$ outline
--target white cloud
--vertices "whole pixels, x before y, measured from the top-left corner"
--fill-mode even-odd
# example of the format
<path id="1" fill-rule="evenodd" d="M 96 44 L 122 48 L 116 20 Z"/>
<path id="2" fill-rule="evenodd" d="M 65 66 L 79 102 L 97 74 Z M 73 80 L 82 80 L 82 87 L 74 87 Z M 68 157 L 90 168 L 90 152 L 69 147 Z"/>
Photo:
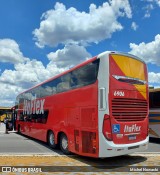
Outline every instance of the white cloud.
<path id="1" fill-rule="evenodd" d="M 0 82 L 0 89 L 1 93 L 0 98 L 1 96 L 0 101 L 0 106 L 7 106 L 11 107 L 14 106 L 16 97 L 16 95 L 23 91 L 23 88 L 19 87 L 21 86 L 16 86 Z"/>
<path id="2" fill-rule="evenodd" d="M 155 0 L 158 6 L 160 6 L 160 0 Z"/>
<path id="3" fill-rule="evenodd" d="M 160 85 L 160 73 L 149 72 L 148 75 L 149 83 L 159 83 Z"/>
<path id="4" fill-rule="evenodd" d="M 60 50 L 60 49 L 55 52 L 52 52 L 47 55 L 48 59 L 50 60 L 52 64 L 54 64 L 59 68 L 67 68 L 72 67 L 80 63 L 81 62 L 82 62 L 88 58 L 91 58 L 91 56 L 83 46 L 73 45 L 68 45 L 63 48 L 65 49 Z"/>
<path id="5" fill-rule="evenodd" d="M 53 76 L 58 73 L 59 73 L 59 69 L 55 66 L 55 67 L 50 65 L 48 68 L 49 69 L 46 69 L 41 61 L 38 61 L 34 59 L 35 60 L 28 60 L 27 62 L 23 63 L 18 63 L 13 67 L 16 69 L 12 70 L 6 70 L 3 72 L 2 73 L 0 77 L 0 91 L 4 93 L 1 93 L 0 104 L 0 106 L 5 106 L 3 105 L 10 106 L 14 105 L 15 99 L 18 94 L 31 87 Z"/>
<path id="6" fill-rule="evenodd" d="M 131 27 L 134 31 L 136 31 L 138 27 L 138 25 L 134 22 L 132 22 Z"/>
<path id="7" fill-rule="evenodd" d="M 0 62 L 9 62 L 14 64 L 17 63 L 21 63 L 25 61 L 26 60 L 28 59 L 26 58 L 25 58 L 19 48 L 19 46 L 14 40 L 10 39 L 0 39 Z"/>
<path id="8" fill-rule="evenodd" d="M 105 2 L 102 6 L 97 7 L 92 3 L 89 8 L 89 13 L 81 12 L 76 9 L 72 7 L 68 9 L 61 3 L 56 3 L 55 8 L 46 12 L 42 15 L 41 21 L 39 29 L 35 29 L 33 32 L 37 47 L 43 47 L 46 45 L 52 46 L 56 46 L 61 43 L 61 44 L 76 43 L 86 44 L 92 42 L 97 43 L 100 41 L 111 37 L 112 33 L 122 30 L 123 26 L 118 22 L 118 18 L 126 16 L 131 19 L 132 14 L 130 6 L 128 0 L 110 0 L 109 2 Z"/>
<path id="9" fill-rule="evenodd" d="M 29 59 L 27 60 L 23 63 L 18 63 L 14 65 L 14 70 L 7 70 L 7 69 L 3 72 L 1 73 L 0 80 L 0 91 L 3 92 L 0 96 L 0 106 L 13 106 L 17 95 L 25 90 L 58 74 L 64 71 L 70 67 L 76 65 L 91 56 L 86 50 L 83 46 L 73 45 L 69 45 L 64 47 L 64 49 L 60 50 L 55 51 L 57 52 L 51 52 L 48 56 L 49 62 L 47 66 L 45 67 L 42 62 L 35 59 L 31 60 Z"/>
<path id="10" fill-rule="evenodd" d="M 135 55 L 141 58 L 148 63 L 156 64 L 160 66 L 160 34 L 159 34 L 155 36 L 155 40 L 151 42 L 147 43 L 145 43 L 143 42 L 138 45 L 134 43 L 130 43 L 130 47 L 131 49 L 130 53 Z"/>
<path id="11" fill-rule="evenodd" d="M 156 3 L 159 7 L 160 5 L 160 0 L 143 0 L 151 3 Z"/>
<path id="12" fill-rule="evenodd" d="M 145 13 L 144 17 L 147 18 L 149 18 L 151 16 L 151 12 L 154 8 L 153 4 L 148 4 L 144 7 Z"/>
<path id="13" fill-rule="evenodd" d="M 51 76 L 49 71 L 45 68 L 41 61 L 38 61 L 34 59 L 35 60 L 29 60 L 25 63 L 19 63 L 15 65 L 15 69 L 13 70 L 6 70 L 1 74 L 0 78 L 0 82 L 2 82 L 5 84 L 7 84 L 15 86 L 21 87 L 24 89 L 31 87 L 33 84 L 38 83 L 42 81 L 43 81 Z"/>
<path id="14" fill-rule="evenodd" d="M 160 8 L 160 0 L 141 0 L 147 3 L 148 4 L 144 6 L 143 10 L 145 10 L 145 15 L 144 16 L 145 18 L 149 18 L 151 15 L 151 11 L 157 6 L 159 6 Z"/>

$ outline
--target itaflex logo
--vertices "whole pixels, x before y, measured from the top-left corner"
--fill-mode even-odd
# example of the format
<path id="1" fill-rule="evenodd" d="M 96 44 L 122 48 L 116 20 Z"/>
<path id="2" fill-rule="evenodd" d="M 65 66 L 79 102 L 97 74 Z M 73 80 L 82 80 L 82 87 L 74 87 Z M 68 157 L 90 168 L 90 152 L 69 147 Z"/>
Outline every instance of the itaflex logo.
<path id="1" fill-rule="evenodd" d="M 112 127 L 112 133 L 120 133 L 120 124 L 113 124 Z"/>

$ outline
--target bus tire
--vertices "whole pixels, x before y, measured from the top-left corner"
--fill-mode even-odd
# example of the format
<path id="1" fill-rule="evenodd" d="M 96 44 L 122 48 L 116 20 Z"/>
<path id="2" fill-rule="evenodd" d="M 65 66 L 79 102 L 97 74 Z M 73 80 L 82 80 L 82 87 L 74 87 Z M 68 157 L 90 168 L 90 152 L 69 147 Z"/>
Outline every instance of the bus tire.
<path id="1" fill-rule="evenodd" d="M 70 153 L 69 149 L 68 148 L 68 138 L 67 137 L 63 132 L 60 137 L 60 147 L 62 151 L 64 154 L 69 155 Z"/>
<path id="2" fill-rule="evenodd" d="M 49 131 L 47 139 L 48 145 L 52 148 L 56 148 L 57 145 L 55 143 L 55 136 L 53 132 L 51 131 Z"/>

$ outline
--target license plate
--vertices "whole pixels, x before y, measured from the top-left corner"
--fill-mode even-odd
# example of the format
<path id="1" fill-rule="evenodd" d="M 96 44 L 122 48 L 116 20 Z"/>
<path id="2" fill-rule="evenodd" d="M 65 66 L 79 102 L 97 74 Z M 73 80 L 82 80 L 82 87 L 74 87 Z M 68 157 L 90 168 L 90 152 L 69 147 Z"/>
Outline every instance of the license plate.
<path id="1" fill-rule="evenodd" d="M 136 135 L 132 135 L 128 136 L 128 139 L 131 140 L 136 140 Z"/>

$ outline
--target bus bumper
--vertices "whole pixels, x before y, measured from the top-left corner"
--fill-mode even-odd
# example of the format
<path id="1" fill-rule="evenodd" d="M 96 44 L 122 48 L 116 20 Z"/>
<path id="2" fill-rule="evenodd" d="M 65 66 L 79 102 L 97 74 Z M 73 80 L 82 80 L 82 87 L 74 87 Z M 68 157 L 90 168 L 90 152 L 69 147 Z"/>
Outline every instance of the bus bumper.
<path id="1" fill-rule="evenodd" d="M 136 152 L 143 151 L 147 149 L 148 149 L 149 136 L 147 136 L 145 140 L 135 143 L 129 144 L 115 144 L 111 141 L 107 141 L 103 136 L 103 139 L 100 140 L 99 151 L 99 157 L 102 158 L 107 157 L 111 157 L 123 155 L 130 154 Z"/>

